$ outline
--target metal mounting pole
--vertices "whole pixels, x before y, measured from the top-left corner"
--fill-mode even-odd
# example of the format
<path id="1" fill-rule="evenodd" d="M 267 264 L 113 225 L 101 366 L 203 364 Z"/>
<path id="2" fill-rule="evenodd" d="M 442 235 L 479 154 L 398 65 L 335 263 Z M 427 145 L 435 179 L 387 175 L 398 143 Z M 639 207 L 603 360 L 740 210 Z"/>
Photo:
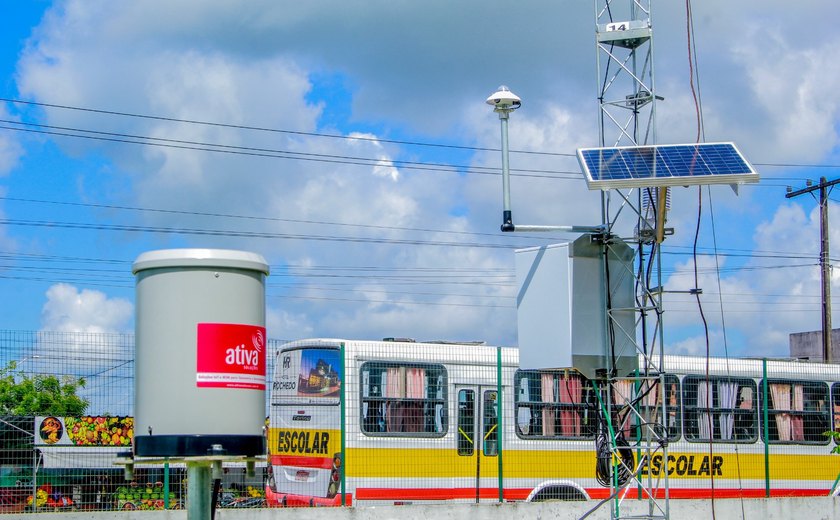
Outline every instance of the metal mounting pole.
<path id="1" fill-rule="evenodd" d="M 188 520 L 210 520 L 211 516 L 211 464 L 207 461 L 187 461 L 187 476 L 188 480 L 187 489 L 187 516 Z"/>

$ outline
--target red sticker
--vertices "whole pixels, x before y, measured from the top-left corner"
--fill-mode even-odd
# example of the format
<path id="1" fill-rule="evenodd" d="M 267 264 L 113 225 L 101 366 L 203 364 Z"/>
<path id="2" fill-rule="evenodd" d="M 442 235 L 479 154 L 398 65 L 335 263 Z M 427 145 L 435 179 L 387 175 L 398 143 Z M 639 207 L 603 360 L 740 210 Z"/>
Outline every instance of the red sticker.
<path id="1" fill-rule="evenodd" d="M 265 327 L 239 324 L 200 323 L 197 326 L 197 370 L 196 381 L 198 387 L 236 388 L 265 390 L 265 371 L 266 365 L 265 342 Z"/>

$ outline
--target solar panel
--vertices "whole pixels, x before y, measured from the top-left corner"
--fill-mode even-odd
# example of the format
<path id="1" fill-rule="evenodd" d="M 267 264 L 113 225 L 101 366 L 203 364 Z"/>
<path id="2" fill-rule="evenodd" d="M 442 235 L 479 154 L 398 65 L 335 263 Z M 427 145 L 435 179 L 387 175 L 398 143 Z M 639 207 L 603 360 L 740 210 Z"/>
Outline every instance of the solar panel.
<path id="1" fill-rule="evenodd" d="M 582 148 L 577 150 L 577 155 L 589 189 L 605 189 L 644 187 L 701 185 L 706 184 L 738 184 L 758 182 L 760 176 L 732 143 L 698 143 L 694 144 L 658 145 L 603 148 Z"/>

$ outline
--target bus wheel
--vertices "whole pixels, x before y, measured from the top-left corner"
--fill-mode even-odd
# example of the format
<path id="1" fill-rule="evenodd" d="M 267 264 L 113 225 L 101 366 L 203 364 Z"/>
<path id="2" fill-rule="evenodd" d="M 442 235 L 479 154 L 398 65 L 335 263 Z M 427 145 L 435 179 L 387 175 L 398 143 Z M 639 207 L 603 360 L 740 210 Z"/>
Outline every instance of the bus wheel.
<path id="1" fill-rule="evenodd" d="M 585 495 L 573 487 L 567 486 L 550 486 L 541 490 L 533 497 L 532 502 L 559 501 L 584 501 L 587 499 Z"/>

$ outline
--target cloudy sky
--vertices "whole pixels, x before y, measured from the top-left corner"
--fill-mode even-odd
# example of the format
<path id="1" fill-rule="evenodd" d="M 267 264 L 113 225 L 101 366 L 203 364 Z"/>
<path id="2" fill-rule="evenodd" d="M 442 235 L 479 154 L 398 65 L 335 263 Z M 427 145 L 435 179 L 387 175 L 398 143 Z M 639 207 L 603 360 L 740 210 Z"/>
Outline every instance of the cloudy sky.
<path id="1" fill-rule="evenodd" d="M 279 340 L 315 336 L 367 338 L 394 336 L 517 344 L 513 249 L 575 239 L 571 234 L 501 234 L 500 121 L 483 100 L 504 83 L 524 100 L 510 120 L 513 209 L 518 223 L 593 226 L 601 223 L 600 192 L 588 191 L 573 154 L 578 147 L 598 146 L 597 77 L 593 4 L 586 0 L 524 0 L 511 10 L 486 2 L 368 0 L 351 8 L 339 1 L 68 1 L 6 2 L 0 22 L 0 249 L 0 328 L 56 331 L 133 332 L 133 260 L 145 250 L 185 247 L 239 248 L 263 254 L 272 268 L 267 287 L 268 335 Z M 707 0 L 693 4 L 696 91 L 701 102 L 706 141 L 734 141 L 761 174 L 761 182 L 734 193 L 728 186 L 673 189 L 668 225 L 675 229 L 662 248 L 665 289 L 681 292 L 694 287 L 694 242 L 700 212 L 697 265 L 713 354 L 787 356 L 789 333 L 820 328 L 819 214 L 812 196 L 785 199 L 785 186 L 804 187 L 806 179 L 840 177 L 840 68 L 836 64 L 840 4 L 825 1 Z M 684 2 L 653 2 L 657 105 L 657 134 L 659 143 L 695 142 L 696 118 L 691 88 Z M 668 352 L 704 353 L 705 337 L 696 301 L 680 294 L 668 294 L 663 321 Z M 832 203 L 831 238 L 840 252 L 840 215 Z"/>

